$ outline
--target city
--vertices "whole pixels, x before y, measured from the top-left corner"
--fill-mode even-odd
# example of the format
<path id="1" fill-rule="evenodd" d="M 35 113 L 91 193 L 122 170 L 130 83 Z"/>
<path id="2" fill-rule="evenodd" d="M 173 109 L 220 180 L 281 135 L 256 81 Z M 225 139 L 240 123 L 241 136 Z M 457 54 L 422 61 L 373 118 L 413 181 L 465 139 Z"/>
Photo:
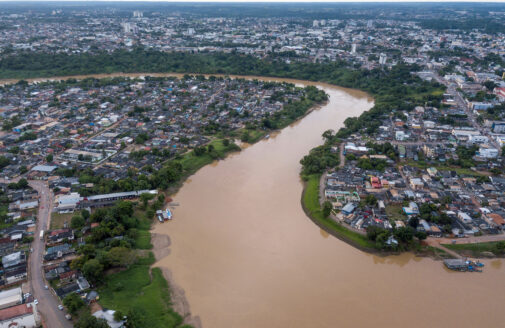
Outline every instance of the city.
<path id="1" fill-rule="evenodd" d="M 413 327 L 438 326 L 499 327 L 503 324 L 494 307 L 502 297 L 505 248 L 505 9 L 504 3 L 234 3 L 66 2 L 56 3 L 4 2 L 0 4 L 0 242 L 0 327 L 216 327 L 399 326 L 408 319 Z M 461 285 L 472 292 L 461 296 Z"/>

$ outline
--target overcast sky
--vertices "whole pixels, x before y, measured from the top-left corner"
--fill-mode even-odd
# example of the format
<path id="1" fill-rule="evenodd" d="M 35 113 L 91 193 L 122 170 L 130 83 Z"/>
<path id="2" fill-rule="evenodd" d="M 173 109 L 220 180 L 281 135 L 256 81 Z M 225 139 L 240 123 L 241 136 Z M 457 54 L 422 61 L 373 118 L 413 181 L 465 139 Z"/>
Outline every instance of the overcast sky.
<path id="1" fill-rule="evenodd" d="M 110 2 L 108 1 L 123 2 L 185 2 L 189 3 L 194 2 L 216 2 L 221 3 L 232 2 L 236 3 L 245 2 L 261 2 L 265 3 L 285 2 L 289 3 L 296 2 L 305 2 L 312 3 L 316 2 L 335 3 L 343 2 L 350 3 L 357 2 L 361 3 L 372 2 L 370 3 L 379 2 L 433 2 L 438 3 L 449 2 L 466 2 L 483 3 L 487 2 L 500 3 L 505 3 L 505 0 L 493 0 L 489 1 L 469 0 L 446 0 L 442 1 L 438 0 L 317 0 L 313 1 L 301 0 L 274 0 L 276 1 L 268 0 L 190 0 L 192 1 L 184 0 L 8 0 L 5 2 L 28 1 L 39 1 L 46 2 L 63 1 L 61 2 L 70 1 L 103 1 Z M 4 1 L 0 0 L 0 3 Z"/>

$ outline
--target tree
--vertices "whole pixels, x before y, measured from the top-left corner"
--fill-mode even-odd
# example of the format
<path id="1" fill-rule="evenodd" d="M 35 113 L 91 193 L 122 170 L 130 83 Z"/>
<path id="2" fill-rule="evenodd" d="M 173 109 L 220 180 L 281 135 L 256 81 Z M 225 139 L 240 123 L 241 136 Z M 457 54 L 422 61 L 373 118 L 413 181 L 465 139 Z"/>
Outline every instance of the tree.
<path id="1" fill-rule="evenodd" d="M 71 314 L 75 314 L 78 310 L 84 306 L 86 305 L 80 296 L 74 293 L 72 293 L 68 295 L 63 299 L 63 303 L 67 309 Z"/>
<path id="2" fill-rule="evenodd" d="M 81 209 L 81 214 L 84 219 L 84 220 L 88 220 L 90 217 L 90 212 L 88 210 L 84 209 L 82 211 Z"/>
<path id="3" fill-rule="evenodd" d="M 230 140 L 228 139 L 224 139 L 222 140 L 223 146 L 228 147 L 230 143 Z"/>
<path id="4" fill-rule="evenodd" d="M 128 267 L 136 261 L 136 257 L 135 252 L 125 247 L 114 247 L 109 251 L 107 255 L 110 265 L 116 267 Z"/>
<path id="5" fill-rule="evenodd" d="M 133 308 L 128 311 L 127 315 L 127 319 L 125 325 L 126 328 L 142 328 L 147 327 L 147 320 L 146 315 L 143 310 Z"/>
<path id="6" fill-rule="evenodd" d="M 46 161 L 50 163 L 51 162 L 53 161 L 53 156 L 54 155 L 50 154 L 46 156 Z"/>
<path id="7" fill-rule="evenodd" d="M 333 208 L 332 203 L 328 201 L 325 201 L 323 204 L 323 214 L 325 218 L 329 216 L 330 215 Z"/>
<path id="8" fill-rule="evenodd" d="M 25 189 L 29 185 L 27 180 L 23 178 L 19 180 L 17 184 L 18 185 L 18 189 Z"/>
<path id="9" fill-rule="evenodd" d="M 77 322 L 74 327 L 77 328 L 110 328 L 110 327 L 105 319 L 99 319 L 95 317 L 88 313 L 87 313 L 83 315 L 82 315 Z"/>
<path id="10" fill-rule="evenodd" d="M 77 214 L 78 215 L 74 215 L 71 219 L 71 228 L 74 229 L 81 229 L 85 224 L 86 223 L 83 217 L 82 216 Z"/>
<path id="11" fill-rule="evenodd" d="M 90 280 L 94 282 L 98 281 L 102 278 L 102 274 L 104 269 L 103 265 L 96 259 L 91 259 L 84 263 L 84 264 L 82 268 L 83 274 Z"/>
<path id="12" fill-rule="evenodd" d="M 498 254 L 504 254 L 505 252 L 505 241 L 499 241 L 495 246 L 494 252 Z"/>

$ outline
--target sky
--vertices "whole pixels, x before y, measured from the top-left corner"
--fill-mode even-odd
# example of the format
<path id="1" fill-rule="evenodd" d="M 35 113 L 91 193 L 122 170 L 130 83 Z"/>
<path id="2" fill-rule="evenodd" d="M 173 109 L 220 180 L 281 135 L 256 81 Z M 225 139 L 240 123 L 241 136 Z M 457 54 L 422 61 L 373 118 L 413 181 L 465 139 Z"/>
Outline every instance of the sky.
<path id="1" fill-rule="evenodd" d="M 184 0 L 34 0 L 35 1 L 48 2 L 59 1 L 63 2 L 72 1 L 102 1 L 125 2 L 179 2 L 183 3 L 186 2 L 191 3 L 198 2 L 231 3 L 252 2 L 273 3 L 278 2 L 294 3 L 292 2 L 304 3 L 302 2 L 311 3 L 317 2 L 322 3 L 369 3 L 392 2 L 419 2 L 423 3 L 425 2 L 444 3 L 442 2 L 451 3 L 463 2 L 478 3 L 505 3 L 505 0 L 488 0 L 484 1 L 474 0 L 446 0 L 442 1 L 438 0 L 316 0 L 312 1 L 308 0 L 274 0 L 276 1 L 268 0 L 190 0 L 192 1 Z M 11 0 L 6 2 L 28 1 L 26 0 Z M 33 0 L 27 0 L 32 2 Z"/>

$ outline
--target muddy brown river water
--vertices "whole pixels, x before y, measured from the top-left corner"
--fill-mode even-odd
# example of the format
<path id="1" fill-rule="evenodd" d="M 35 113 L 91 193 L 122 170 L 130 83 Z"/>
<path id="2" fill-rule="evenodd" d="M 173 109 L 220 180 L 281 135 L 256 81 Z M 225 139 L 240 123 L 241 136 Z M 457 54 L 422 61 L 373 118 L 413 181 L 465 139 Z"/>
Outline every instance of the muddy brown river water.
<path id="1" fill-rule="evenodd" d="M 505 315 L 502 311 L 505 301 L 505 268 L 502 260 L 487 260 L 483 273 L 461 273 L 446 271 L 441 262 L 406 254 L 397 256 L 379 257 L 362 252 L 323 232 L 305 216 L 300 204 L 303 185 L 299 178 L 300 160 L 310 149 L 322 142 L 321 133 L 328 129 L 339 129 L 346 117 L 358 115 L 372 106 L 372 100 L 363 93 L 322 84 L 317 84 L 330 95 L 329 103 L 278 133 L 220 161 L 203 168 L 187 180 L 173 200 L 181 205 L 174 209 L 174 221 L 155 225 L 154 232 L 169 235 L 172 242 L 171 253 L 155 265 L 171 269 L 175 282 L 184 289 L 193 314 L 200 317 L 204 328 L 227 328 L 388 327 L 505 327 Z"/>
<path id="2" fill-rule="evenodd" d="M 446 270 L 441 262 L 406 254 L 382 258 L 364 253 L 326 234 L 306 217 L 300 205 L 300 199 L 303 187 L 299 177 L 300 166 L 299 161 L 312 147 L 322 143 L 321 132 L 341 127 L 346 117 L 358 115 L 372 106 L 372 100 L 360 92 L 324 85 L 320 85 L 330 96 L 329 103 L 271 137 L 202 169 L 188 180 L 173 199 L 181 205 L 174 210 L 174 221 L 155 226 L 155 232 L 169 235 L 172 241 L 171 254 L 155 264 L 170 269 L 177 284 L 184 288 L 193 314 L 200 316 L 204 328 L 240 327 L 244 328 L 271 327 L 454 327 L 505 327 L 505 316 L 501 309 L 505 300 L 505 269 L 501 260 L 486 261 L 485 273 L 457 273 Z"/>

